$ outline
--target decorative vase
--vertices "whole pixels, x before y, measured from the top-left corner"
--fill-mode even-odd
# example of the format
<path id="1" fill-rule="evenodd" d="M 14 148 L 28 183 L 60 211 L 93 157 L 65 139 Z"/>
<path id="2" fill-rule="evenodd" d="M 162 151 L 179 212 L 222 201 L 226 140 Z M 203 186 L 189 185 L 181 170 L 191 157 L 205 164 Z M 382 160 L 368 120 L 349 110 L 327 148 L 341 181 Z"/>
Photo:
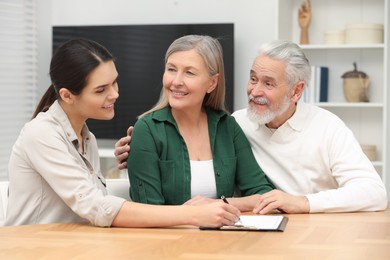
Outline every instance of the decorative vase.
<path id="1" fill-rule="evenodd" d="M 368 96 L 369 78 L 366 73 L 357 70 L 357 67 L 356 62 L 353 63 L 354 69 L 353 71 L 349 71 L 347 72 L 342 75 L 343 81 L 343 85 L 344 93 L 345 97 L 348 102 L 367 102 L 369 101 Z"/>

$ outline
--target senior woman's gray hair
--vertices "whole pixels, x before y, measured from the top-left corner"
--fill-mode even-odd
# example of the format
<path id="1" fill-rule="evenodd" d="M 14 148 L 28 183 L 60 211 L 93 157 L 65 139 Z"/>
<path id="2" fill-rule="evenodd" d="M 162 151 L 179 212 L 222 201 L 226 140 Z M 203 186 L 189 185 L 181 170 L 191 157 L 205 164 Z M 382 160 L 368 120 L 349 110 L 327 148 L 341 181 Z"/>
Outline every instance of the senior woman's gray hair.
<path id="1" fill-rule="evenodd" d="M 172 42 L 167 51 L 165 57 L 165 63 L 167 63 L 168 58 L 173 54 L 177 52 L 195 50 L 202 58 L 207 68 L 210 77 L 218 74 L 218 83 L 216 88 L 210 93 L 207 93 L 203 101 L 203 106 L 212 108 L 216 110 L 220 110 L 228 112 L 225 105 L 225 77 L 222 47 L 217 39 L 206 35 L 187 35 L 182 37 L 181 37 Z M 154 107 L 140 115 L 139 118 L 145 115 L 168 106 L 169 103 L 163 88 L 160 97 L 157 103 Z"/>

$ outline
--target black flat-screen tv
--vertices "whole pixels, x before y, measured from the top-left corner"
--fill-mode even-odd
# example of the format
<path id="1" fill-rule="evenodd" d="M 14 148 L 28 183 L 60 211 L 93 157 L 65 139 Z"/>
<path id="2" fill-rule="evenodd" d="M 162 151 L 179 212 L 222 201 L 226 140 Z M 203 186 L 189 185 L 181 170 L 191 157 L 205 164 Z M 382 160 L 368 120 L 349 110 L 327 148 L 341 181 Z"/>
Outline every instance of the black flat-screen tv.
<path id="1" fill-rule="evenodd" d="M 149 109 L 157 102 L 162 86 L 162 77 L 164 69 L 164 59 L 166 50 L 174 40 L 182 36 L 192 34 L 209 35 L 218 39 L 222 45 L 224 57 L 224 63 L 226 78 L 226 103 L 229 110 L 233 111 L 234 53 L 234 25 L 230 23 L 222 24 L 174 24 L 152 25 L 119 25 L 97 26 L 53 26 L 53 52 L 62 43 L 69 39 L 82 37 L 93 40 L 103 45 L 114 55 L 119 76 L 118 83 L 120 96 L 115 105 L 115 116 L 112 120 L 104 121 L 88 119 L 87 125 L 97 138 L 102 140 L 106 139 L 115 140 L 125 135 L 128 126 L 136 124 L 137 116 Z"/>

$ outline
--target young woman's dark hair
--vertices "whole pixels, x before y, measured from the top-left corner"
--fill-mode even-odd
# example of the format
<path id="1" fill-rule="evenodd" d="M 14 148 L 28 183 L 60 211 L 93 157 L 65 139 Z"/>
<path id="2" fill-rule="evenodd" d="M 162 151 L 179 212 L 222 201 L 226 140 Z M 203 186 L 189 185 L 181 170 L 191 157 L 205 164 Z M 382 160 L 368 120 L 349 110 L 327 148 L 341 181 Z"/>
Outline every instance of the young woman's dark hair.
<path id="1" fill-rule="evenodd" d="M 104 47 L 98 43 L 87 39 L 73 39 L 64 43 L 57 48 L 51 60 L 50 67 L 50 77 L 52 83 L 41 99 L 34 113 L 32 118 L 35 118 L 39 112 L 45 112 L 52 105 L 54 101 L 58 99 L 58 93 L 61 88 L 65 88 L 75 95 L 79 95 L 87 83 L 88 76 L 100 63 L 114 60 L 112 54 Z"/>

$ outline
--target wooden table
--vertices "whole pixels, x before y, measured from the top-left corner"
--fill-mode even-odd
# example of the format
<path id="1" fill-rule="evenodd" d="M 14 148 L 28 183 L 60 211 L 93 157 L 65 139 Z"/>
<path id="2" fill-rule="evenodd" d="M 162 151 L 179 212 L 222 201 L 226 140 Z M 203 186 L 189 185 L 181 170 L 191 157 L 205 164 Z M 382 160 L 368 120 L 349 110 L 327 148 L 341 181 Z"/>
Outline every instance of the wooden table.
<path id="1" fill-rule="evenodd" d="M 94 227 L 84 223 L 73 223 L 38 225 L 10 227 L 0 227 L 0 259 L 138 259 L 232 259 L 236 260 L 259 259 L 360 259 L 367 260 L 390 259 L 390 208 L 383 212 L 322 214 L 291 214 L 285 232 L 255 232 L 233 231 L 201 231 L 194 227 L 152 228 L 139 229 L 125 228 L 104 228 Z"/>

